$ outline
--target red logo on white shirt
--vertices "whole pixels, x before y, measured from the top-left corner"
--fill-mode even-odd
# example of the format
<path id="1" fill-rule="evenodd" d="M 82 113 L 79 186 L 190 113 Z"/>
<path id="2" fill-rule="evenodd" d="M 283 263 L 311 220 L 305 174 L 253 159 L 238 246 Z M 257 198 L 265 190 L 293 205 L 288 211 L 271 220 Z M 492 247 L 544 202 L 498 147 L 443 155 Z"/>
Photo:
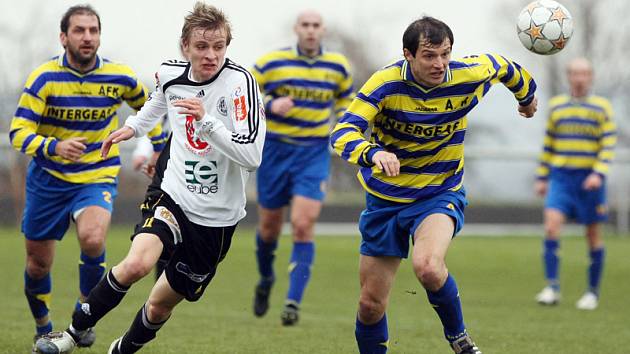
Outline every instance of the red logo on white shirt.
<path id="1" fill-rule="evenodd" d="M 186 122 L 185 124 L 187 140 L 189 145 L 193 148 L 197 150 L 203 150 L 207 148 L 208 147 L 208 143 L 199 139 L 199 138 L 193 140 L 193 138 L 195 130 L 193 124 L 194 117 L 192 116 L 186 116 Z"/>
<path id="2" fill-rule="evenodd" d="M 239 96 L 238 96 L 233 100 L 235 108 L 235 120 L 237 121 L 241 121 L 246 119 L 247 115 L 247 108 L 245 100 L 245 96 L 241 95 Z"/>

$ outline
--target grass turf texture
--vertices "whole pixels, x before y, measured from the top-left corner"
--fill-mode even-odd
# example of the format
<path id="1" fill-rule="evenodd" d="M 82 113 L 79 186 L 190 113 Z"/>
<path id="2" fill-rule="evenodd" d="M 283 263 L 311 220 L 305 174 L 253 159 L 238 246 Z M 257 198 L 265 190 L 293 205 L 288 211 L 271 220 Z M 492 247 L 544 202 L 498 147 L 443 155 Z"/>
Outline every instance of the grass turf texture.
<path id="1" fill-rule="evenodd" d="M 492 238 L 465 236 L 455 239 L 446 261 L 458 283 L 468 329 L 484 353 L 582 353 L 586 354 L 618 352 L 623 338 L 630 338 L 630 332 L 627 321 L 630 286 L 628 279 L 630 238 L 607 237 L 607 255 L 600 308 L 592 312 L 577 311 L 573 305 L 585 288 L 587 259 L 584 240 L 580 237 L 563 238 L 561 246 L 561 279 L 563 299 L 557 307 L 541 307 L 532 298 L 543 286 L 540 256 L 541 240 L 534 237 L 510 237 Z M 251 308 L 254 286 L 257 281 L 252 230 L 239 229 L 229 253 L 202 299 L 196 303 L 181 303 L 156 339 L 141 352 L 150 353 L 355 353 L 354 324 L 358 293 L 358 237 L 322 237 L 318 239 L 312 280 L 307 289 L 298 326 L 287 328 L 281 326 L 279 317 L 287 287 L 286 267 L 290 250 L 290 238 L 285 235 L 281 240 L 276 260 L 277 281 L 272 294 L 270 311 L 263 319 L 254 318 Z M 392 291 L 388 313 L 390 336 L 390 353 L 451 353 L 443 338 L 440 322 L 428 303 L 424 291 L 415 279 L 409 261 L 403 261 Z M 16 229 L 0 229 L 1 289 L 0 353 L 24 353 L 29 351 L 34 328 L 23 292 L 22 274 L 24 265 L 23 239 Z M 78 289 L 77 272 L 78 248 L 75 235 L 70 232 L 58 246 L 53 272 L 53 301 L 51 314 L 57 331 L 67 327 Z M 111 342 L 126 330 L 135 314 L 147 297 L 153 280 L 151 275 L 134 286 L 123 302 L 97 325 L 97 341 L 93 348 L 75 350 L 82 354 L 105 352 Z M 116 227 L 109 233 L 107 265 L 115 265 L 128 252 L 130 227 Z"/>

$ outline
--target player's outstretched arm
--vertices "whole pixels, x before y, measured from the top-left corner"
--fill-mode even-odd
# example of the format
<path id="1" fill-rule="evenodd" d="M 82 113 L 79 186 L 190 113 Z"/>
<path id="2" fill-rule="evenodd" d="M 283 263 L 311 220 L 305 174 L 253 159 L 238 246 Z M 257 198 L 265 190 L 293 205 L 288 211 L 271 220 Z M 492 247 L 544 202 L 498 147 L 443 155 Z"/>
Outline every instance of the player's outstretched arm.
<path id="1" fill-rule="evenodd" d="M 101 149 L 101 157 L 105 159 L 108 155 L 112 145 L 116 144 L 134 137 L 135 133 L 134 129 L 128 126 L 123 126 L 123 127 L 113 132 L 103 141 Z"/>

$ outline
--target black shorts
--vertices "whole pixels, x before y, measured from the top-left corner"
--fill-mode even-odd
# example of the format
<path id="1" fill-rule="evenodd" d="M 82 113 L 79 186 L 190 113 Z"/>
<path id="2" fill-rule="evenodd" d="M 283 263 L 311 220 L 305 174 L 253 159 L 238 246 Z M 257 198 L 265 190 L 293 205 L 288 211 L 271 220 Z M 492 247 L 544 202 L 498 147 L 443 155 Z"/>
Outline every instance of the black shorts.
<path id="1" fill-rule="evenodd" d="M 169 283 L 174 290 L 184 296 L 189 301 L 197 301 L 201 296 L 215 274 L 218 265 L 225 257 L 230 247 L 236 225 L 225 227 L 209 227 L 196 224 L 191 222 L 180 208 L 165 192 L 147 197 L 141 206 L 142 222 L 136 225 L 133 237 L 141 233 L 149 233 L 157 235 L 165 246 L 160 259 L 168 262 L 164 271 Z"/>

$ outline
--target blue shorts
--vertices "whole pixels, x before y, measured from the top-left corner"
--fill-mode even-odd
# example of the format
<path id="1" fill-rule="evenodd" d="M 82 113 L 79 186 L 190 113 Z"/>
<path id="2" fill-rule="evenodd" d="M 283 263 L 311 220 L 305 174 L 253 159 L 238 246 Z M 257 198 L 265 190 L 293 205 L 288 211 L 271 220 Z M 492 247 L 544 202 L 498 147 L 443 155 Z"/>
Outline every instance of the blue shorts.
<path id="1" fill-rule="evenodd" d="M 370 256 L 393 256 L 407 259 L 409 251 L 409 242 L 418 227 L 425 218 L 433 214 L 445 214 L 451 217 L 455 224 L 454 236 L 460 231 L 464 223 L 464 210 L 467 203 L 464 188 L 454 192 L 450 191 L 425 200 L 421 200 L 411 203 L 399 203 L 381 199 L 366 192 L 366 208 L 361 214 L 359 221 L 359 228 L 362 238 L 360 254 Z"/>
<path id="2" fill-rule="evenodd" d="M 63 181 L 53 176 L 40 167 L 34 162 L 30 162 L 26 178 L 26 197 L 24 213 L 22 223 L 22 231 L 28 240 L 61 240 L 69 227 L 71 217 L 75 212 L 90 206 L 99 206 L 105 208 L 111 213 L 116 193 L 116 183 L 81 184 L 76 184 Z"/>
<path id="3" fill-rule="evenodd" d="M 556 209 L 563 213 L 567 218 L 572 219 L 581 224 L 587 225 L 606 221 L 608 217 L 608 212 L 606 194 L 606 186 L 604 181 L 600 189 L 589 191 L 583 189 L 582 184 L 591 171 L 570 171 L 552 170 L 549 181 L 549 185 L 545 202 L 545 208 Z"/>
<path id="4" fill-rule="evenodd" d="M 263 208 L 274 209 L 288 205 L 295 194 L 323 202 L 325 195 L 326 182 L 329 175 L 330 155 L 327 144 L 322 144 L 311 146 L 296 145 L 269 139 L 265 141 L 261 166 L 257 169 L 257 201 Z"/>

